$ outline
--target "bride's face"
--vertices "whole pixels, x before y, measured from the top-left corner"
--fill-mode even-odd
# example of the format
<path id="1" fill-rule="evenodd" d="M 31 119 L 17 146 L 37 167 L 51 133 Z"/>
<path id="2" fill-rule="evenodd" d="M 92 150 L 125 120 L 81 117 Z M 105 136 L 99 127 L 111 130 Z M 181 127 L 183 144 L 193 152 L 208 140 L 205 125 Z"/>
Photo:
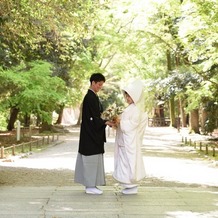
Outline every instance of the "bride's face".
<path id="1" fill-rule="evenodd" d="M 125 96 L 126 101 L 128 104 L 132 104 L 133 102 L 132 98 L 131 97 L 128 93 L 125 92 L 124 96 Z"/>

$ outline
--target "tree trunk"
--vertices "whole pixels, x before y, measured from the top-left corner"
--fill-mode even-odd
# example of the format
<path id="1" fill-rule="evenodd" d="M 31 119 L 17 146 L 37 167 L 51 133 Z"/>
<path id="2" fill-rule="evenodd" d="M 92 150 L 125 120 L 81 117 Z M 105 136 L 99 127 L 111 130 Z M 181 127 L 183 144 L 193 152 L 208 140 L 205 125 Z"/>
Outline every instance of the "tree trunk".
<path id="1" fill-rule="evenodd" d="M 64 107 L 61 107 L 61 108 L 58 114 L 58 118 L 55 124 L 61 124 L 63 116 Z"/>
<path id="2" fill-rule="evenodd" d="M 79 115 L 78 120 L 76 125 L 80 125 L 81 124 L 82 116 L 82 103 L 79 108 L 80 110 L 79 111 Z"/>
<path id="3" fill-rule="evenodd" d="M 167 63 L 167 68 L 170 72 L 172 69 L 171 56 L 171 54 L 169 50 L 168 49 L 166 53 Z"/>
<path id="4" fill-rule="evenodd" d="M 40 132 L 49 131 L 53 130 L 52 129 L 52 124 L 46 123 L 48 122 L 43 122 L 40 129 Z"/>
<path id="5" fill-rule="evenodd" d="M 36 126 L 40 126 L 41 120 L 41 118 L 39 114 L 37 114 Z"/>
<path id="6" fill-rule="evenodd" d="M 30 115 L 25 114 L 24 119 L 24 125 L 25 127 L 29 127 L 30 125 Z"/>
<path id="7" fill-rule="evenodd" d="M 7 129 L 8 131 L 12 131 L 14 128 L 14 124 L 17 119 L 17 116 L 19 112 L 19 109 L 15 108 L 11 108 L 9 121 L 8 122 Z"/>
<path id="8" fill-rule="evenodd" d="M 207 116 L 208 116 L 207 112 L 203 106 L 202 110 L 201 115 L 202 113 L 201 120 L 201 131 L 204 133 L 206 133 L 205 126 L 205 124 L 207 120 Z"/>
<path id="9" fill-rule="evenodd" d="M 193 110 L 190 112 L 190 132 L 198 133 L 198 134 L 200 133 L 199 128 L 199 110 L 197 109 Z"/>
<path id="10" fill-rule="evenodd" d="M 175 101 L 174 96 L 171 96 L 170 100 L 169 101 L 170 115 L 170 126 L 176 127 L 175 111 Z"/>
<path id="11" fill-rule="evenodd" d="M 187 121 L 186 114 L 184 109 L 185 107 L 185 101 L 184 100 L 180 98 L 179 101 L 180 99 L 180 111 L 181 117 L 182 127 L 187 127 Z"/>
<path id="12" fill-rule="evenodd" d="M 176 127 L 175 111 L 175 101 L 174 97 L 176 96 L 172 95 L 171 94 L 169 102 L 170 118 L 170 126 Z M 172 69 L 172 65 L 171 54 L 169 50 L 168 49 L 166 53 L 167 65 L 167 70 L 170 72 Z"/>
<path id="13" fill-rule="evenodd" d="M 49 118 L 46 120 L 42 120 L 41 129 L 40 127 L 40 132 L 48 131 L 52 131 L 52 113 L 50 113 L 50 118 Z"/>

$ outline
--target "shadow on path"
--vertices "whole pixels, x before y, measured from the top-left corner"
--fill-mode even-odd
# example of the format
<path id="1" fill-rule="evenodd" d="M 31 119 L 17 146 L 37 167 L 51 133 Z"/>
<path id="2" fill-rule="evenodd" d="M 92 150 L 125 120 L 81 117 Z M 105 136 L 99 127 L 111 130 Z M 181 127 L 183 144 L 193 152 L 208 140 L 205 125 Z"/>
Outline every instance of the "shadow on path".
<path id="1" fill-rule="evenodd" d="M 186 129 L 179 134 L 176 129 L 166 127 L 160 128 L 156 128 L 147 128 L 145 134 L 142 148 L 145 167 L 148 176 L 141 182 L 141 186 L 166 187 L 188 187 L 209 186 L 218 187 L 218 169 L 212 162 L 206 161 L 199 157 L 197 153 L 193 148 L 181 146 L 182 135 L 187 133 Z M 23 158 L 13 157 L 10 162 L 6 162 L 0 161 L 0 186 L 19 186 L 23 185 L 28 186 L 73 186 L 78 185 L 73 182 L 73 176 L 78 146 L 79 127 L 72 127 L 68 129 L 70 132 L 64 136 L 60 137 L 61 142 L 51 146 L 41 152 L 33 153 Z M 105 165 L 107 185 L 113 185 L 117 183 L 112 179 L 113 166 L 114 135 L 111 134 L 108 138 L 105 148 Z"/>

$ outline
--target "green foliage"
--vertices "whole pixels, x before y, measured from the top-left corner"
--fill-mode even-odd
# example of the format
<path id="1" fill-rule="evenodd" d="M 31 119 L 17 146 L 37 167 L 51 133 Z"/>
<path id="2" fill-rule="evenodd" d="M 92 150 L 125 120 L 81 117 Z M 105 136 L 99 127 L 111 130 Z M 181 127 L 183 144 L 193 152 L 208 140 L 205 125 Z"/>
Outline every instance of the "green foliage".
<path id="1" fill-rule="evenodd" d="M 5 68 L 19 64 L 23 60 L 29 61 L 32 60 L 40 59 L 52 53 L 58 52 L 63 55 L 59 55 L 63 62 L 67 59 L 72 61 L 72 57 L 69 57 L 69 52 L 72 56 L 72 46 L 74 54 L 78 45 L 76 45 L 89 31 L 88 29 L 91 25 L 91 18 L 95 16 L 94 10 L 97 6 L 97 1 L 83 0 L 67 0 L 44 1 L 32 0 L 28 1 L 24 0 L 20 1 L 8 0 L 2 0 L 0 3 L 0 24 L 1 28 L 0 33 L 0 64 Z"/>
<path id="2" fill-rule="evenodd" d="M 181 41 L 183 45 L 188 53 L 187 55 L 189 60 L 190 61 L 198 64 L 198 73 L 206 76 L 207 72 L 210 71 L 213 66 L 218 64 L 217 42 L 218 40 L 217 26 L 218 18 L 217 14 L 218 6 L 216 1 L 206 0 L 207 1 L 197 0 L 192 1 L 187 1 L 187 3 L 182 6 L 183 13 L 183 17 L 180 21 L 180 28 L 179 30 Z M 206 78 L 209 79 L 209 77 Z"/>
<path id="3" fill-rule="evenodd" d="M 218 101 L 214 102 L 210 101 L 205 105 L 205 109 L 207 112 L 207 120 L 204 127 L 207 134 L 208 133 L 212 133 L 213 131 L 218 125 L 217 120 L 218 122 Z"/>
<path id="4" fill-rule="evenodd" d="M 119 107 L 120 107 L 124 106 L 125 102 L 125 100 L 123 94 L 119 85 L 118 81 L 116 81 L 116 78 L 111 78 L 107 80 L 104 86 L 102 91 L 99 95 L 102 103 L 103 104 L 103 108 L 105 109 L 113 105 L 114 104 Z"/>
<path id="5" fill-rule="evenodd" d="M 151 1 L 138 0 L 112 1 L 68 0 L 40 1 L 35 0 L 25 1 L 1 0 L 0 5 L 0 65 L 5 69 L 20 64 L 22 60 L 28 61 L 40 59 L 53 63 L 52 75 L 37 74 L 30 70 L 32 76 L 28 75 L 26 66 L 20 66 L 13 75 L 14 69 L 7 71 L 7 76 L 1 77 L 0 96 L 1 106 L 9 107 L 16 105 L 25 112 L 39 112 L 50 111 L 58 106 L 53 103 L 57 101 L 59 105 L 78 105 L 87 90 L 89 76 L 94 72 L 102 72 L 107 78 L 104 91 L 101 96 L 105 107 L 114 102 L 121 105 L 123 101 L 120 86 L 131 78 L 139 78 L 145 80 L 147 85 L 146 93 L 147 107 L 151 109 L 160 100 L 167 101 L 173 96 L 177 99 L 182 97 L 188 101 L 187 112 L 208 101 L 217 102 L 218 77 L 217 66 L 218 54 L 217 49 L 218 33 L 217 35 L 218 10 L 216 0 L 187 0 L 181 1 L 173 0 Z M 27 79 L 38 81 L 42 76 L 45 89 L 49 90 L 48 83 L 55 88 L 56 80 L 54 85 L 49 79 L 59 77 L 65 81 L 65 97 L 61 99 L 56 93 L 42 93 L 40 85 L 36 82 L 31 84 Z M 22 99 L 31 100 L 36 99 L 34 106 L 28 102 L 21 104 Z M 51 100 L 51 106 L 37 98 L 42 98 L 46 101 Z M 35 91 L 29 87 L 34 86 Z"/>
<path id="6" fill-rule="evenodd" d="M 202 85 L 197 89 L 193 89 L 193 86 L 187 86 L 187 90 L 186 93 L 188 97 L 187 100 L 189 103 L 187 107 L 187 111 L 192 111 L 190 110 L 198 109 L 199 107 L 202 103 L 206 103 L 214 99 L 213 92 L 211 90 L 211 84 L 212 83 L 203 81 L 200 85 Z"/>
<path id="7" fill-rule="evenodd" d="M 7 113 L 5 112 L 1 112 L 0 115 L 0 131 L 4 131 L 7 129 L 5 128 L 7 124 L 7 119 L 6 121 L 7 115 Z"/>
<path id="8" fill-rule="evenodd" d="M 98 1 L 82 0 L 70 0 L 40 1 L 35 0 L 25 1 L 2 0 L 0 3 L 0 64 L 4 69 L 9 69 L 13 66 L 19 65 L 22 61 L 29 62 L 37 60 L 43 60 L 53 64 L 52 76 L 57 76 L 64 80 L 68 90 L 68 94 L 63 103 L 68 106 L 76 106 L 81 100 L 81 96 L 83 88 L 83 82 L 86 78 L 85 74 L 89 74 L 94 69 L 99 69 L 96 63 L 94 68 L 93 61 L 88 57 L 92 55 L 91 47 L 87 47 L 85 41 L 91 36 L 94 23 L 95 11 L 98 7 Z M 31 97 L 31 92 L 25 93 L 25 97 L 30 94 Z M 19 81 L 19 77 L 13 79 Z M 26 107 L 27 112 L 30 109 Z M 36 85 L 36 90 L 38 89 Z"/>
<path id="9" fill-rule="evenodd" d="M 40 115 L 43 120 L 50 122 L 50 115 L 59 105 L 63 104 L 66 98 L 67 91 L 64 82 L 60 78 L 56 77 L 52 77 L 51 65 L 48 63 L 40 61 L 35 61 L 37 62 L 32 62 L 25 65 L 24 64 L 10 70 L 0 72 L 0 86 L 4 91 L 4 95 L 1 99 L 0 103 L 0 107 L 5 109 L 14 107 L 18 109 L 25 114 L 31 114 Z"/>

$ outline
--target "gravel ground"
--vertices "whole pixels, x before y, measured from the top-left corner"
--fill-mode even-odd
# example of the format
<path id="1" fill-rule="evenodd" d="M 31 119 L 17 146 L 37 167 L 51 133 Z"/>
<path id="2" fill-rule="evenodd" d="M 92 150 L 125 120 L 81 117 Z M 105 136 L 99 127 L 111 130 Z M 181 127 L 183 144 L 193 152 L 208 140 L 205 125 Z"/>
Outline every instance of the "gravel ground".
<path id="1" fill-rule="evenodd" d="M 176 129 L 166 127 L 161 128 L 147 128 L 142 149 L 147 176 L 144 180 L 141 181 L 140 185 L 145 186 L 184 187 L 213 186 L 218 187 L 217 174 L 218 176 L 218 168 L 216 162 L 212 159 L 205 158 L 199 155 L 193 147 L 181 145 L 182 140 L 182 136 L 187 135 L 187 130 L 182 130 L 179 134 Z M 53 144 L 44 149 L 20 156 L 12 157 L 0 161 L 0 186 L 71 186 L 78 185 L 73 182 L 73 177 L 77 152 L 79 135 L 79 129 L 75 127 L 67 128 L 70 132 L 59 138 L 60 141 Z M 117 182 L 112 178 L 113 164 L 113 156 L 114 132 L 109 132 L 108 141 L 105 146 L 105 161 L 106 179 L 107 185 L 113 185 Z M 197 140 L 203 140 L 205 136 L 195 135 L 189 136 Z"/>

